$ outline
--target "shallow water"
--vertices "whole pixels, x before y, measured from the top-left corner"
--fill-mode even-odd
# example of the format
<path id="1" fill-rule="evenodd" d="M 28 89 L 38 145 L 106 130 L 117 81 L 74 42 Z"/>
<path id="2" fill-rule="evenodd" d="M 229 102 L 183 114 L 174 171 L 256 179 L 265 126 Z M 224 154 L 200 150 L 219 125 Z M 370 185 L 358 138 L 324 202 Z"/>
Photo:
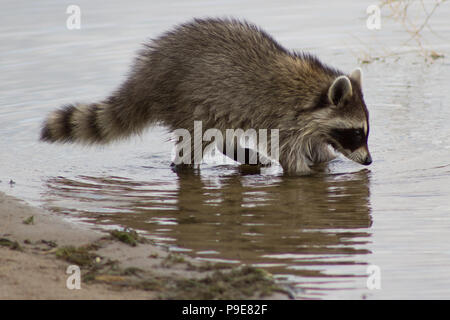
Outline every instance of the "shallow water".
<path id="1" fill-rule="evenodd" d="M 177 174 L 170 169 L 172 146 L 164 128 L 154 127 L 141 137 L 105 147 L 85 147 L 66 145 L 50 145 L 38 142 L 39 127 L 46 114 L 61 104 L 102 99 L 122 81 L 140 43 L 193 16 L 224 15 L 244 17 L 262 26 L 287 48 L 306 49 L 318 54 L 323 60 L 344 70 L 351 70 L 357 63 L 354 54 L 366 50 L 369 42 L 373 50 L 396 49 L 408 37 L 397 24 L 386 18 L 377 34 L 365 27 L 367 2 L 279 1 L 269 4 L 257 2 L 216 1 L 214 5 L 201 2 L 175 2 L 170 5 L 131 1 L 125 6 L 119 1 L 98 2 L 78 1 L 82 11 L 82 30 L 67 30 L 65 11 L 70 2 L 58 1 L 40 1 L 39 5 L 24 1 L 3 1 L 0 34 L 0 190 L 61 214 L 76 223 L 94 224 L 102 228 L 131 227 L 175 251 L 187 253 L 198 259 L 236 264 L 249 264 L 264 268 L 292 287 L 298 298 L 450 298 L 450 137 L 449 84 L 450 68 L 448 57 L 428 64 L 417 52 L 363 66 L 365 99 L 370 111 L 371 123 L 370 147 L 374 162 L 370 167 L 363 167 L 342 158 L 332 161 L 327 171 L 308 177 L 286 177 L 278 167 L 265 169 L 259 174 L 247 174 L 231 161 L 225 165 L 214 165 L 214 159 L 207 159 L 200 172 Z M 433 31 L 450 40 L 449 5 L 444 4 L 432 19 Z M 367 272 L 370 265 L 379 266 L 381 274 L 381 290 L 367 289 Z M 449 42 L 426 34 L 431 49 L 450 54 Z"/>

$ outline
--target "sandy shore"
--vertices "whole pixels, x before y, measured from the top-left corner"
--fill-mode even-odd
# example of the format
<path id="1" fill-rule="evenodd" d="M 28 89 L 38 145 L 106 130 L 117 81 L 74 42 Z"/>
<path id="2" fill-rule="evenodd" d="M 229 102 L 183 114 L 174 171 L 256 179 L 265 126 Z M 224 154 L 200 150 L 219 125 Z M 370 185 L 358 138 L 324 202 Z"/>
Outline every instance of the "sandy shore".
<path id="1" fill-rule="evenodd" d="M 201 263 L 186 256 L 171 253 L 164 249 L 138 237 L 134 247 L 108 234 L 71 223 L 59 216 L 30 206 L 10 196 L 0 193 L 0 299 L 251 299 L 286 299 L 289 295 L 273 282 L 269 274 L 253 268 L 230 269 L 223 266 Z M 67 284 L 68 278 L 74 279 L 74 273 L 65 273 L 70 265 L 80 266 L 80 289 L 68 289 Z M 69 286 L 77 282 L 70 281 Z"/>

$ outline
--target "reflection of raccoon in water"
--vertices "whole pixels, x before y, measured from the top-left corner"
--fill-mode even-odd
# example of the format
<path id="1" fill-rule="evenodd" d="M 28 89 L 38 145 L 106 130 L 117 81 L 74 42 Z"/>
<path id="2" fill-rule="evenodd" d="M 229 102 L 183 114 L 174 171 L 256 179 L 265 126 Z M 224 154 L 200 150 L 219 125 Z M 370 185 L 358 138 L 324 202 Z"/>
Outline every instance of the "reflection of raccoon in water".
<path id="1" fill-rule="evenodd" d="M 308 173 L 312 164 L 327 161 L 334 157 L 329 145 L 352 160 L 365 165 L 371 164 L 371 158 L 367 145 L 369 130 L 368 115 L 361 89 L 361 70 L 357 69 L 348 75 L 323 64 L 314 56 L 302 53 L 292 53 L 273 40 L 268 34 L 251 24 L 234 20 L 209 19 L 203 20 L 197 19 L 189 23 L 181 25 L 152 41 L 139 53 L 129 77 L 116 92 L 103 101 L 97 103 L 68 105 L 50 114 L 42 129 L 41 140 L 52 142 L 105 143 L 139 133 L 150 124 L 160 123 L 172 130 L 181 128 L 188 129 L 193 137 L 193 121 L 202 121 L 203 130 L 215 128 L 223 132 L 227 129 L 279 129 L 279 161 L 286 173 Z"/>

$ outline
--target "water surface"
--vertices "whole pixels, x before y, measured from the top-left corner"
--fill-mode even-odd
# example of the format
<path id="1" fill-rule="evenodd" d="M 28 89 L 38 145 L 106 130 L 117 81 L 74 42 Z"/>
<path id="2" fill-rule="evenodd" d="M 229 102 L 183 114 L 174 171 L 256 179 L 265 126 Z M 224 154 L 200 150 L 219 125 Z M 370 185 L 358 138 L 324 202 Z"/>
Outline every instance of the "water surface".
<path id="1" fill-rule="evenodd" d="M 333 161 L 326 170 L 310 177 L 288 177 L 277 167 L 265 169 L 259 174 L 247 174 L 231 161 L 224 165 L 216 165 L 214 159 L 207 159 L 199 173 L 176 173 L 169 169 L 173 151 L 169 136 L 162 127 L 153 128 L 141 136 L 105 147 L 84 147 L 68 145 L 50 145 L 38 142 L 39 128 L 46 114 L 62 104 L 102 99 L 118 86 L 123 79 L 140 43 L 193 16 L 233 16 L 244 17 L 262 26 L 286 47 L 314 52 L 329 64 L 350 71 L 358 64 L 354 54 L 368 49 L 357 39 L 362 39 L 376 49 L 382 46 L 394 50 L 407 37 L 394 22 L 384 19 L 382 28 L 376 35 L 365 27 L 367 2 L 278 1 L 271 4 L 256 2 L 218 1 L 211 3 L 188 1 L 160 4 L 138 1 L 79 2 L 82 12 L 82 30 L 67 30 L 65 11 L 70 2 L 50 0 L 32 4 L 28 1 L 4 1 L 0 32 L 0 190 L 57 213 L 77 223 L 87 223 L 100 228 L 132 227 L 173 251 L 186 253 L 198 259 L 236 264 L 249 264 L 265 268 L 279 280 L 292 286 L 297 298 L 450 298 L 450 197 L 450 112 L 448 107 L 450 66 L 447 58 L 428 63 L 416 52 L 363 65 L 365 99 L 370 111 L 371 125 L 370 148 L 375 163 L 365 168 L 342 158 Z M 444 4 L 433 18 L 433 31 L 450 40 L 449 6 Z M 367 267 L 377 265 L 381 272 L 381 290 L 369 290 L 366 285 Z M 427 36 L 429 47 L 450 55 L 448 41 Z"/>

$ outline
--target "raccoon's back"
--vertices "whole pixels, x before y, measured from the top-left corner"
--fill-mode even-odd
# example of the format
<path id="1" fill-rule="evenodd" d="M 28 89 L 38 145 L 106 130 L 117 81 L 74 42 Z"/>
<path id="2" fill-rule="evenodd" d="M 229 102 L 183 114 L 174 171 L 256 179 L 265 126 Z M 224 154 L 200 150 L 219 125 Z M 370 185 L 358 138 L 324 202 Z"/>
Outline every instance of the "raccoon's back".
<path id="1" fill-rule="evenodd" d="M 152 73 L 151 77 L 158 83 L 165 84 L 158 93 L 167 89 L 166 97 L 172 101 L 165 104 L 178 107 L 176 111 L 201 117 L 209 117 L 219 118 L 224 117 L 240 119 L 251 118 L 255 121 L 254 106 L 258 104 L 261 109 L 265 105 L 273 105 L 278 99 L 274 78 L 279 77 L 279 68 L 277 64 L 280 56 L 288 56 L 289 52 L 280 45 L 268 34 L 254 25 L 236 20 L 216 19 L 196 20 L 180 26 L 149 43 L 146 49 L 140 52 L 140 57 L 142 69 L 138 74 Z"/>
<path id="2" fill-rule="evenodd" d="M 293 107 L 309 103 L 328 82 L 335 77 L 336 71 L 324 66 L 315 56 L 292 53 L 283 47 L 264 31 L 248 22 L 231 19 L 196 19 L 191 22 L 179 26 L 153 41 L 140 54 L 142 70 L 138 70 L 138 74 L 148 75 L 156 81 L 159 93 L 165 92 L 165 106 L 174 106 L 173 110 L 191 120 L 191 115 L 203 120 L 210 118 L 218 119 L 226 118 L 235 126 L 271 127 L 275 125 L 272 120 L 292 111 Z M 172 126 L 182 125 L 180 121 Z M 217 120 L 211 123 L 218 126 Z"/>
<path id="3" fill-rule="evenodd" d="M 254 25 L 248 22 L 231 19 L 194 19 L 193 21 L 176 27 L 175 29 L 164 34 L 147 45 L 152 50 L 140 52 L 142 56 L 150 55 L 168 59 L 176 58 L 179 63 L 181 59 L 186 65 L 194 65 L 200 62 L 202 66 L 218 67 L 231 66 L 244 68 L 248 67 L 248 62 L 257 63 L 261 66 L 275 56 L 281 53 L 287 54 L 289 52 L 280 45 L 268 34 Z"/>

